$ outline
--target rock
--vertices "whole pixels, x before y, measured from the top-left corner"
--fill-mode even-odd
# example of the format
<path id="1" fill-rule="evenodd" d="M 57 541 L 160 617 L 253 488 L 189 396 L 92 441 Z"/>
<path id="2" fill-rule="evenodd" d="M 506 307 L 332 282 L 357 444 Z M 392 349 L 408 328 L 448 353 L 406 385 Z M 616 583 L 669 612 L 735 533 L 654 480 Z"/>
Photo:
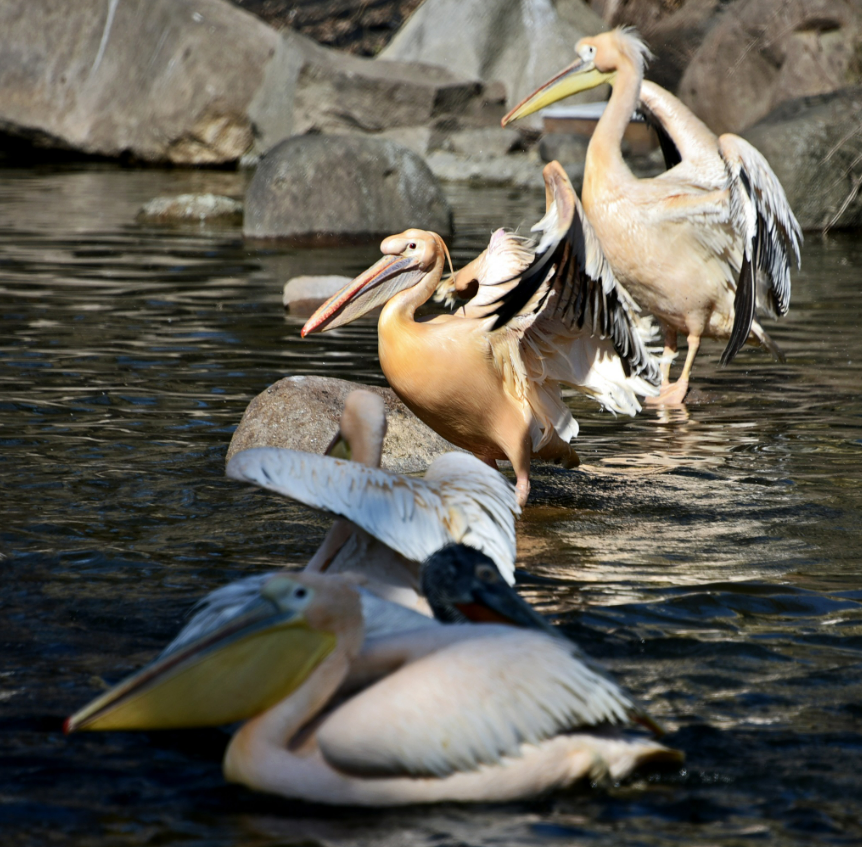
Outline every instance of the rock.
<path id="1" fill-rule="evenodd" d="M 545 185 L 542 176 L 542 165 L 535 157 L 525 154 L 512 154 L 504 156 L 479 159 L 457 155 L 447 151 L 436 151 L 428 156 L 427 161 L 435 176 L 444 181 L 455 182 L 465 182 L 476 185 L 495 186 L 511 186 L 519 188 L 541 188 Z"/>
<path id="2" fill-rule="evenodd" d="M 596 33 L 604 29 L 601 19 L 581 0 L 468 0 L 425 0 L 386 48 L 379 55 L 377 62 L 382 65 L 391 60 L 418 61 L 440 65 L 461 76 L 486 81 L 499 80 L 505 84 L 508 106 L 512 106 L 574 59 L 573 44 L 583 36 Z M 604 88 L 580 95 L 583 100 L 607 99 L 607 92 Z M 535 117 L 530 125 L 539 125 Z"/>
<path id="3" fill-rule="evenodd" d="M 380 395 L 385 402 L 388 423 L 382 462 L 384 468 L 401 473 L 422 472 L 437 455 L 458 449 L 435 433 L 407 409 L 391 389 L 362 385 L 339 379 L 309 376 L 295 376 L 280 380 L 253 399 L 247 408 L 228 448 L 226 463 L 237 452 L 255 447 L 270 446 L 321 453 L 328 447 L 337 430 L 346 397 L 353 389 L 362 388 Z"/>
<path id="4" fill-rule="evenodd" d="M 413 227 L 432 230 L 447 236 L 451 231 L 451 211 L 442 190 L 425 162 L 410 150 L 392 141 L 350 136 L 312 136 L 291 137 L 278 145 L 263 158 L 247 190 L 244 235 L 254 238 L 284 238 L 315 243 L 339 242 L 347 238 L 373 238 L 386 236 Z"/>
<path id="5" fill-rule="evenodd" d="M 56 148 L 90 155 L 186 165 L 235 163 L 246 153 L 261 153 L 289 135 L 313 131 L 378 132 L 395 127 L 422 125 L 443 116 L 482 111 L 486 102 L 483 85 L 477 79 L 459 77 L 445 68 L 363 59 L 324 48 L 293 31 L 277 32 L 257 18 L 222 0 L 6 0 L 0 7 L 0 137 L 42 148 Z"/>
<path id="6" fill-rule="evenodd" d="M 318 276 L 306 275 L 293 278 L 285 283 L 283 293 L 283 306 L 294 315 L 309 316 L 328 299 L 351 281 L 350 277 L 334 275 L 326 276 Z"/>
<path id="7" fill-rule="evenodd" d="M 231 198 L 212 194 L 185 194 L 181 195 L 157 197 L 145 204 L 137 213 L 137 220 L 148 223 L 171 224 L 193 223 L 198 224 L 241 224 L 243 216 L 243 204 Z"/>
<path id="8" fill-rule="evenodd" d="M 573 133 L 551 133 L 544 136 L 539 143 L 539 154 L 543 162 L 548 162 L 556 160 L 564 164 L 575 163 L 581 163 L 585 161 L 586 151 L 590 141 L 589 137 Z"/>
<path id="9" fill-rule="evenodd" d="M 803 229 L 846 228 L 862 226 L 862 86 L 829 94 L 797 99 L 784 103 L 745 133 L 745 138 L 762 152 L 770 163 L 785 189 L 789 202 Z"/>
<path id="10" fill-rule="evenodd" d="M 800 97 L 826 93 L 862 83 L 862 3 L 843 0 L 748 0 L 732 5 L 732 11 L 723 15 L 710 31 L 686 70 L 679 87 L 679 97 L 716 132 L 738 132 L 754 124 L 783 102 Z"/>
<path id="11" fill-rule="evenodd" d="M 441 148 L 462 156 L 482 158 L 503 156 L 521 148 L 522 144 L 521 134 L 515 129 L 498 127 L 467 129 L 454 132 L 446 138 Z"/>

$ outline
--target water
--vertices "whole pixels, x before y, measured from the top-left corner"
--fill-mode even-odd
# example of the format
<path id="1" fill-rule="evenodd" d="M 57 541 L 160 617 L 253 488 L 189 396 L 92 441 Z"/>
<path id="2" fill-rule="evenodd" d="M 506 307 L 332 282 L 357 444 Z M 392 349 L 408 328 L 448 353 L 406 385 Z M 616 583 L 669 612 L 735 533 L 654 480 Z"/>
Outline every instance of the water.
<path id="1" fill-rule="evenodd" d="M 285 374 L 325 374 L 381 384 L 373 323 L 364 320 L 338 334 L 299 341 L 301 319 L 283 316 L 280 301 L 283 280 L 296 273 L 356 273 L 377 258 L 375 247 L 311 251 L 246 249 L 237 230 L 152 229 L 134 223 L 136 207 L 156 194 L 208 190 L 242 196 L 244 176 L 230 173 L 76 167 L 4 170 L 0 176 L 0 483 L 4 499 L 0 527 L 0 830 L 4 844 L 378 845 L 857 844 L 862 842 L 862 616 L 860 575 L 862 403 L 859 390 L 861 241 L 851 236 L 809 237 L 794 285 L 791 315 L 769 329 L 789 355 L 784 366 L 746 349 L 730 369 L 718 369 L 719 344 L 705 343 L 695 371 L 696 396 L 684 411 L 649 411 L 635 420 L 613 418 L 576 399 L 581 471 L 535 466 L 532 500 L 519 527 L 519 559 L 528 595 L 616 673 L 670 727 L 669 743 L 686 751 L 686 767 L 609 789 L 583 786 L 528 803 L 365 812 L 323 809 L 260 795 L 223 783 L 219 762 L 228 736 L 222 731 L 61 735 L 60 721 L 99 690 L 149 660 L 177 631 L 189 606 L 210 589 L 248 573 L 306 560 L 328 523 L 305 509 L 223 479 L 223 459 L 230 436 L 251 398 Z M 476 254 L 494 226 L 535 221 L 542 194 L 454 188 L 456 265 Z"/>

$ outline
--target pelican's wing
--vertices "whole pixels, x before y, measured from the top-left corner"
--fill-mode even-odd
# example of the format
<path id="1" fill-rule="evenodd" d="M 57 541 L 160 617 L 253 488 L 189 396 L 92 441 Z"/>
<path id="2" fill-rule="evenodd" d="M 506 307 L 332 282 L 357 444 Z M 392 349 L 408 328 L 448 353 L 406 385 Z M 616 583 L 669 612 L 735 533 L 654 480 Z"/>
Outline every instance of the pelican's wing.
<path id="1" fill-rule="evenodd" d="M 657 362 L 648 352 L 637 330 L 627 295 L 622 293 L 593 230 L 564 170 L 557 162 L 551 162 L 544 169 L 547 209 L 546 216 L 532 228 L 541 234 L 532 263 L 522 274 L 518 285 L 502 295 L 494 311 L 497 318 L 493 328 L 499 328 L 519 315 L 532 314 L 535 318 L 524 330 L 552 332 L 557 324 L 569 331 L 581 331 L 590 336 L 611 341 L 625 373 L 657 384 L 660 378 Z"/>
<path id="2" fill-rule="evenodd" d="M 757 304 L 776 316 L 787 314 L 790 298 L 790 265 L 794 258 L 798 267 L 800 261 L 801 229 L 789 205 L 783 188 L 765 158 L 748 142 L 734 134 L 724 134 L 718 140 L 719 150 L 727 168 L 730 181 L 731 213 L 735 230 L 743 241 L 743 261 L 736 289 L 734 322 L 730 340 L 721 358 L 722 365 L 729 363 L 748 339 Z"/>
<path id="3" fill-rule="evenodd" d="M 501 758 L 519 756 L 523 744 L 533 744 L 579 727 L 627 723 L 635 706 L 615 682 L 582 664 L 570 642 L 544 634 L 502 626 L 476 625 L 458 627 L 464 637 L 403 667 L 339 707 L 326 720 L 317 735 L 322 754 L 332 766 L 355 775 L 440 777 L 500 762 Z"/>
<path id="4" fill-rule="evenodd" d="M 346 518 L 406 558 L 420 562 L 446 544 L 467 539 L 493 559 L 502 572 L 512 574 L 514 567 L 514 518 L 519 512 L 513 487 L 496 472 L 470 454 L 453 454 L 456 458 L 440 466 L 445 469 L 457 463 L 457 472 L 452 469 L 441 475 L 418 479 L 326 456 L 265 446 L 244 451 L 233 456 L 226 469 L 229 477 L 258 485 L 318 509 Z M 480 521 L 480 527 L 470 526 L 470 519 Z M 443 460 L 444 456 L 432 463 L 432 468 Z"/>

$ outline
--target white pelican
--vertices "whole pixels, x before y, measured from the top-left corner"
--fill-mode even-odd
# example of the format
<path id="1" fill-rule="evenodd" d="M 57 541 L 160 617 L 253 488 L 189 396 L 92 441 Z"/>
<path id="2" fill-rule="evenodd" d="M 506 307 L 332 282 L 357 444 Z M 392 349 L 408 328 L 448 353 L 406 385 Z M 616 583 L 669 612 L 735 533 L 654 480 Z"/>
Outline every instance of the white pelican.
<path id="1" fill-rule="evenodd" d="M 438 234 L 413 229 L 385 239 L 380 248 L 386 256 L 325 303 L 306 323 L 301 334 L 338 327 L 385 303 L 378 324 L 380 365 L 390 385 L 412 411 L 444 437 L 495 467 L 496 459 L 509 459 L 514 467 L 520 505 L 528 500 L 530 456 L 575 466 L 580 460 L 568 441 L 578 434 L 578 425 L 561 397 L 560 385 L 570 385 L 591 396 L 610 411 L 634 415 L 641 408 L 636 396 L 657 393 L 649 381 L 659 382 L 658 365 L 647 352 L 633 324 L 629 297 L 617 284 L 563 169 L 555 162 L 545 167 L 547 214 L 533 229 L 541 234 L 538 244 L 501 229 L 493 234 L 488 249 L 441 287 L 444 294 L 453 290 L 472 299 L 454 314 L 415 319 L 416 309 L 430 299 L 440 285 L 448 250 Z"/>
<path id="2" fill-rule="evenodd" d="M 718 138 L 672 94 L 642 78 L 648 49 L 632 30 L 620 28 L 578 41 L 575 61 L 503 117 L 503 125 L 571 94 L 609 82 L 614 90 L 588 146 L 583 189 L 583 205 L 614 273 L 639 304 L 658 318 L 665 336 L 662 401 L 681 403 L 687 390 L 692 365 L 703 336 L 728 340 L 721 362 L 727 365 L 746 342 L 761 344 L 780 359 L 782 355 L 755 317 L 756 310 L 776 317 L 785 314 L 790 306 L 790 260 L 798 261 L 802 235 L 779 181 L 762 155 L 742 138 L 728 133 Z M 636 179 L 621 156 L 621 137 L 639 100 L 655 120 L 665 143 L 669 138 L 677 153 L 666 172 L 652 179 Z M 669 382 L 670 363 L 676 352 L 679 331 L 687 335 L 688 351 L 680 378 L 673 387 Z"/>
<path id="3" fill-rule="evenodd" d="M 371 636 L 368 632 L 357 588 L 344 577 L 307 573 L 275 576 L 264 585 L 255 607 L 182 653 L 174 663 L 133 678 L 91 718 L 103 725 L 70 728 L 117 728 L 111 716 L 128 710 L 127 703 L 143 700 L 183 711 L 188 697 L 177 698 L 176 679 L 191 676 L 210 696 L 208 709 L 221 712 L 221 700 L 256 705 L 262 712 L 239 728 L 224 754 L 225 777 L 253 788 L 311 802 L 344 805 L 387 806 L 438 801 L 497 802 L 527 797 L 583 779 L 620 779 L 646 761 L 680 761 L 680 754 L 653 741 L 625 736 L 618 728 L 640 714 L 628 695 L 599 670 L 586 664 L 574 644 L 553 634 L 503 625 L 434 625 Z M 487 604 L 498 619 L 531 626 L 510 603 L 512 591 L 498 573 L 493 581 L 478 569 L 494 568 L 492 561 L 460 546 L 439 570 L 430 559 L 436 606 Z M 255 650 L 254 674 L 278 678 L 286 695 L 274 705 L 263 705 L 260 686 L 245 672 L 238 681 L 215 670 L 221 655 L 235 673 L 238 653 L 252 642 Z M 464 595 L 464 578 L 450 588 L 446 583 L 453 559 L 482 585 L 481 593 Z"/>

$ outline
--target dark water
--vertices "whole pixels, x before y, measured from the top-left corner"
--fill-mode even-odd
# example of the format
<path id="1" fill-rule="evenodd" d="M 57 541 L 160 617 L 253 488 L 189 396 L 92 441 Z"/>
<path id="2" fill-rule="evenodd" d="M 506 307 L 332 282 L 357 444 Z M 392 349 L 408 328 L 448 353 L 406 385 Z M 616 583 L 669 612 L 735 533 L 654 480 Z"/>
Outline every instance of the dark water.
<path id="1" fill-rule="evenodd" d="M 576 845 L 862 844 L 862 564 L 862 425 L 860 308 L 862 238 L 809 238 L 794 285 L 792 313 L 773 333 L 789 354 L 784 366 L 746 350 L 730 369 L 718 369 L 719 344 L 706 343 L 695 372 L 696 401 L 683 410 L 617 420 L 576 399 L 582 470 L 536 467 L 533 499 L 519 528 L 519 557 L 527 582 L 527 593 L 618 674 L 673 730 L 668 741 L 688 754 L 686 768 L 609 789 L 582 787 L 533 802 L 491 807 L 362 812 L 321 809 L 254 794 L 222 782 L 220 760 L 227 736 L 220 731 L 62 736 L 59 722 L 100 688 L 150 659 L 180 627 L 186 608 L 206 591 L 242 575 L 309 557 L 327 523 L 307 510 L 223 479 L 223 456 L 233 430 L 250 398 L 286 374 L 325 374 L 381 384 L 372 322 L 300 343 L 298 319 L 283 316 L 280 301 L 283 280 L 297 273 L 356 272 L 377 258 L 376 248 L 267 252 L 246 249 L 237 230 L 149 230 L 133 223 L 137 205 L 157 194 L 209 190 L 241 196 L 244 177 L 225 173 L 139 172 L 90 167 L 0 172 L 0 515 L 0 840 L 5 844 L 353 845 L 572 844 Z M 543 198 L 516 192 L 456 190 L 455 259 L 471 258 L 496 226 L 534 220 Z"/>

